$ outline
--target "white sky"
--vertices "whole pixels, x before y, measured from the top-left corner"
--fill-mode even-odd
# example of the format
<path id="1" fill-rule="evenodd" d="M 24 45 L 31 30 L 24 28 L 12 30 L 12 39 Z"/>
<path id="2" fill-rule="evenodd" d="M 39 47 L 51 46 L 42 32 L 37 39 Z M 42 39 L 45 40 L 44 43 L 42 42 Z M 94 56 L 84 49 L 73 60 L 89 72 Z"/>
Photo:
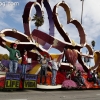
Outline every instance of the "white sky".
<path id="1" fill-rule="evenodd" d="M 24 7 L 29 0 L 0 0 L 0 30 L 7 28 L 14 28 L 24 33 L 22 18 L 23 10 L 24 12 Z M 100 42 L 100 10 L 100 0 L 84 0 L 84 4 L 83 19 L 83 24 L 82 24 L 86 33 L 87 37 L 87 42 L 90 44 L 92 40 L 95 40 L 96 42 L 95 50 L 100 50 L 99 42 Z M 79 43 L 80 41 L 78 34 L 78 32 L 76 28 L 73 24 L 67 24 L 66 17 L 64 10 L 60 7 L 59 6 L 58 15 L 60 20 L 62 24 L 68 33 L 71 39 L 72 38 L 75 42 Z M 82 3 L 80 0 L 65 0 L 65 3 L 68 4 L 71 10 L 72 17 L 80 22 L 81 21 L 81 17 Z M 49 27 L 48 18 L 45 9 L 44 10 L 45 22 L 43 26 L 39 28 L 41 30 L 48 33 L 49 31 Z M 53 10 L 54 5 L 63 0 L 49 0 L 49 2 Z M 56 29 L 55 30 L 55 37 L 60 39 L 63 40 L 63 39 L 60 35 Z M 0 53 L 7 53 L 9 52 L 1 47 L 0 48 Z M 18 5 L 11 5 L 7 4 L 9 2 L 16 2 L 20 4 Z M 34 29 L 35 27 L 33 22 L 31 28 Z M 6 5 L 6 6 L 1 5 L 1 3 L 6 3 Z M 33 9 L 33 14 L 35 13 L 35 9 Z M 36 0 L 32 0 L 30 1 L 34 1 Z"/>

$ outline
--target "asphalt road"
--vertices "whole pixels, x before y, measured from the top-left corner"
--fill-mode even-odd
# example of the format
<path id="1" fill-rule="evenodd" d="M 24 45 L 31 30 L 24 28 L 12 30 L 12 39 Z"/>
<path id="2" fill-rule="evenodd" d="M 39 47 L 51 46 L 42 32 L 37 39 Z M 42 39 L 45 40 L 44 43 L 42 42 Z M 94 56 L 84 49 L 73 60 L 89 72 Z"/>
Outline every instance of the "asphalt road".
<path id="1" fill-rule="evenodd" d="M 4 92 L 0 92 L 0 100 L 100 100 L 100 90 L 51 90 L 53 91 L 49 90 L 51 91 L 46 90 L 48 91 L 42 90 L 24 90 L 24 91 Z"/>

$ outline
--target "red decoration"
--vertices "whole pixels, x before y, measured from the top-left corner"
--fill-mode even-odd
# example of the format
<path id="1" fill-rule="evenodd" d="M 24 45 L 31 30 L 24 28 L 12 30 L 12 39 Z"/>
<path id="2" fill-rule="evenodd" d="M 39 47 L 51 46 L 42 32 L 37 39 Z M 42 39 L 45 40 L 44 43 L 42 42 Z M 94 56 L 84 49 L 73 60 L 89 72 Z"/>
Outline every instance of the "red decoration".
<path id="1" fill-rule="evenodd" d="M 78 57 L 77 51 L 75 49 L 71 50 L 72 49 L 68 49 L 65 51 L 65 55 L 69 63 L 72 63 L 70 64 L 75 65 L 76 62 Z"/>
<path id="2" fill-rule="evenodd" d="M 5 77 L 1 77 L 0 80 L 0 88 L 4 88 L 5 86 Z"/>
<path id="3" fill-rule="evenodd" d="M 58 70 L 56 78 L 56 84 L 62 84 L 66 79 L 66 73 L 64 72 L 59 72 Z"/>
<path id="4" fill-rule="evenodd" d="M 52 73 L 51 72 L 47 72 L 46 80 L 46 84 L 51 85 L 51 83 Z M 38 75 L 37 83 L 40 84 L 40 75 Z M 44 83 L 45 79 L 45 77 L 42 77 L 42 85 Z"/>

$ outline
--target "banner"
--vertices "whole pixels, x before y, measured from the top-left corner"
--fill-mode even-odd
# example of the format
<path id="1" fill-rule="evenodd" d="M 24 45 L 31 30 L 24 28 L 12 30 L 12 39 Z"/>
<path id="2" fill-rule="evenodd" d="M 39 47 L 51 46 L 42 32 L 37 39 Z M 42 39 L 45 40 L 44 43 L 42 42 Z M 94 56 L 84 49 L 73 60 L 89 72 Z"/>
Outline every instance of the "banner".
<path id="1" fill-rule="evenodd" d="M 20 82 L 20 74 L 14 73 L 6 73 L 5 88 L 19 88 Z"/>
<path id="2" fill-rule="evenodd" d="M 37 88 L 37 75 L 31 74 L 25 74 L 24 81 L 24 88 Z"/>

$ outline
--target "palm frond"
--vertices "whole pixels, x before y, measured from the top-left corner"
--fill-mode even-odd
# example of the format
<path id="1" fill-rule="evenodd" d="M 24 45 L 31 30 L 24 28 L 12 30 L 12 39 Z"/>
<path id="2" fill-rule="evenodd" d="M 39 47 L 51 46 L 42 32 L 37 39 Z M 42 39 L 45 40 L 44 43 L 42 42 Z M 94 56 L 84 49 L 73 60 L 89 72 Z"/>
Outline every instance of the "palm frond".
<path id="1" fill-rule="evenodd" d="M 94 50 L 95 45 L 95 41 L 93 41 L 95 40 L 91 41 L 91 44 Z"/>
<path id="2" fill-rule="evenodd" d="M 32 21 L 35 21 L 35 26 L 38 27 L 42 26 L 44 22 L 44 16 L 39 17 L 37 14 L 34 14 Z"/>

